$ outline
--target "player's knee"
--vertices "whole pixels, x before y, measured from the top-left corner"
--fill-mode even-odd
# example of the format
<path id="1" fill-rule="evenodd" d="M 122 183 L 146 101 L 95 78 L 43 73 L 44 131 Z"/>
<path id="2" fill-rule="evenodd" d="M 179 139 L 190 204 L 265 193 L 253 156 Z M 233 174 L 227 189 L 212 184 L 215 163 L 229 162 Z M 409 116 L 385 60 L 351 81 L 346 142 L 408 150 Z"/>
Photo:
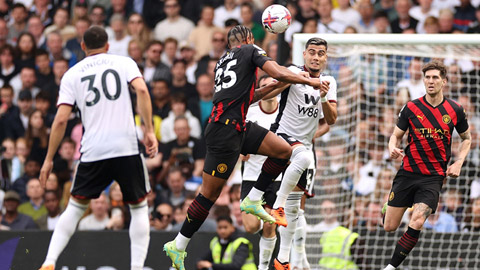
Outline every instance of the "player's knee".
<path id="1" fill-rule="evenodd" d="M 277 152 L 276 158 L 281 159 L 289 160 L 291 158 L 292 154 L 292 150 L 290 146 L 290 145 L 287 144 L 287 147 L 282 147 L 278 149 L 278 154 Z"/>
<path id="2" fill-rule="evenodd" d="M 275 230 L 276 226 L 275 224 L 265 223 L 264 222 L 263 231 L 262 235 L 267 238 L 271 238 L 275 236 Z"/>
<path id="3" fill-rule="evenodd" d="M 384 226 L 384 230 L 388 232 L 393 232 L 397 230 L 398 226 L 398 225 L 393 224 L 389 223 L 385 223 Z"/>
<path id="4" fill-rule="evenodd" d="M 247 233 L 254 234 L 259 231 L 260 227 L 256 222 L 247 222 L 243 224 L 244 228 Z"/>
<path id="5" fill-rule="evenodd" d="M 311 160 L 310 155 L 311 155 L 305 146 L 301 145 L 303 146 L 299 146 L 292 150 L 292 152 L 291 161 L 297 163 L 299 166 L 300 167 L 304 169 L 307 169 L 310 164 Z"/>

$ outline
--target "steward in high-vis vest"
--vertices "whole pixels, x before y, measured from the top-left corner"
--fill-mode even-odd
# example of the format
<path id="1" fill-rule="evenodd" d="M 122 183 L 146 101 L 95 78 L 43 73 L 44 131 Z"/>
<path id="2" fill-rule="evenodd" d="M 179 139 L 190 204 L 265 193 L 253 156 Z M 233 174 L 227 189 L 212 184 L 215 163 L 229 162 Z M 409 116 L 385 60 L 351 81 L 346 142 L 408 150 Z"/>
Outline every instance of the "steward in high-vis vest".
<path id="1" fill-rule="evenodd" d="M 319 264 L 322 269 L 359 269 L 355 263 L 352 258 L 351 253 L 351 248 L 354 243 L 358 237 L 360 235 L 342 226 L 339 226 L 323 234 L 320 240 L 320 244 L 322 245 L 322 252 L 321 257 Z"/>
<path id="2" fill-rule="evenodd" d="M 256 270 L 257 268 L 254 262 L 254 258 L 252 250 L 252 245 L 250 241 L 244 237 L 240 237 L 235 228 L 232 219 L 228 216 L 221 216 L 217 218 L 217 236 L 212 239 L 209 246 L 210 247 L 209 251 L 197 264 L 198 269 L 219 270 L 228 269 L 230 270 L 234 269 L 241 270 Z"/>

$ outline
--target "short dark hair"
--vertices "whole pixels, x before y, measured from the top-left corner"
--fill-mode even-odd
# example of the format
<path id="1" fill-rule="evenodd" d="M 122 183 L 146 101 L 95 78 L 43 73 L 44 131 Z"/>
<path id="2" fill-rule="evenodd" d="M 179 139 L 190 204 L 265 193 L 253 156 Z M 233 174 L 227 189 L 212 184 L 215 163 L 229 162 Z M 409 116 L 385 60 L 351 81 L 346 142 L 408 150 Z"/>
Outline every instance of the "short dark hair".
<path id="1" fill-rule="evenodd" d="M 307 49 L 309 45 L 325 46 L 326 49 L 328 49 L 328 45 L 326 40 L 322 39 L 323 38 L 313 37 L 315 38 L 310 38 L 305 45 L 305 49 Z"/>
<path id="2" fill-rule="evenodd" d="M 26 13 L 27 11 L 27 9 L 25 5 L 21 3 L 15 3 L 11 8 L 11 10 L 18 8 L 20 8 L 24 10 Z"/>
<path id="3" fill-rule="evenodd" d="M 441 62 L 437 61 L 434 61 L 427 63 L 423 66 L 422 71 L 425 77 L 425 73 L 430 70 L 436 70 L 440 71 L 440 77 L 444 79 L 446 78 L 447 70 L 446 66 Z"/>
<path id="4" fill-rule="evenodd" d="M 178 63 L 182 63 L 185 67 L 187 66 L 187 62 L 183 59 L 181 59 L 177 58 L 176 60 L 175 58 L 172 64 L 172 67 L 176 65 Z"/>
<path id="5" fill-rule="evenodd" d="M 42 48 L 38 49 L 37 48 L 35 55 L 36 57 L 41 56 L 45 56 L 49 57 L 49 53 L 44 49 L 40 49 Z"/>
<path id="6" fill-rule="evenodd" d="M 1 87 L 0 88 L 0 92 L 1 90 L 5 90 L 9 91 L 13 96 L 14 92 L 13 87 L 11 85 L 5 84 Z"/>
<path id="7" fill-rule="evenodd" d="M 38 93 L 35 97 L 35 100 L 41 100 L 50 102 L 51 98 L 50 99 L 50 94 L 45 90 L 43 90 L 39 92 Z"/>
<path id="8" fill-rule="evenodd" d="M 184 93 L 179 92 L 172 95 L 170 101 L 172 103 L 181 103 L 185 104 L 186 107 L 187 103 L 187 99 Z"/>
<path id="9" fill-rule="evenodd" d="M 162 46 L 162 51 L 164 46 L 164 45 L 161 41 L 157 40 L 150 40 L 152 41 L 148 42 L 145 48 L 145 50 L 149 50 L 151 46 L 155 45 L 159 45 Z"/>
<path id="10" fill-rule="evenodd" d="M 105 30 L 102 28 L 98 26 L 93 26 L 86 31 L 83 37 L 83 40 L 87 49 L 95 49 L 102 48 L 108 41 L 108 36 Z"/>
<path id="11" fill-rule="evenodd" d="M 216 221 L 217 221 L 218 224 L 221 221 L 226 221 L 231 224 L 233 225 L 233 221 L 231 217 L 230 216 L 222 215 L 223 216 L 219 216 Z"/>
<path id="12" fill-rule="evenodd" d="M 258 87 L 260 87 L 260 83 L 263 79 L 264 80 L 268 78 L 271 78 L 271 76 L 267 74 L 265 74 L 261 76 L 258 80 L 257 88 Z"/>

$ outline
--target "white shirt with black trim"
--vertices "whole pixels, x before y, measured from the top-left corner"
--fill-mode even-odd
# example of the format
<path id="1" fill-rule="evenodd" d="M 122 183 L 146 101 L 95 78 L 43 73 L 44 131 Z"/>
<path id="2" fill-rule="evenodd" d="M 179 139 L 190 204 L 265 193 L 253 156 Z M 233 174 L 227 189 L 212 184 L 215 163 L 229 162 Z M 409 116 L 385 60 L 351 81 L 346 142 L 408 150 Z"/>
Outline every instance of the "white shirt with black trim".
<path id="1" fill-rule="evenodd" d="M 67 104 L 72 106 L 76 104 L 80 111 L 84 130 L 80 149 L 82 162 L 89 162 L 124 156 L 129 156 L 139 154 L 137 137 L 128 84 L 134 79 L 142 76 L 135 62 L 130 58 L 122 56 L 106 54 L 97 54 L 85 58 L 67 71 L 61 81 L 57 105 Z"/>

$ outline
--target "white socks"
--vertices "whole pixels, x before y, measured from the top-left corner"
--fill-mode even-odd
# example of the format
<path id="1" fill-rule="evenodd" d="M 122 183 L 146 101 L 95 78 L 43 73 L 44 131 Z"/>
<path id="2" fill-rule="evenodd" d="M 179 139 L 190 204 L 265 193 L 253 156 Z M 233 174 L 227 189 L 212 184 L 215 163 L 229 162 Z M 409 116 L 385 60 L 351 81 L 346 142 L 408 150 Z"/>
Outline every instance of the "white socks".
<path id="1" fill-rule="evenodd" d="M 285 213 L 288 224 L 286 228 L 282 226 L 278 228 L 280 235 L 280 249 L 277 258 L 281 263 L 289 262 L 289 257 L 292 244 L 292 240 L 296 230 L 299 208 L 300 210 L 300 201 L 304 191 L 293 191 L 287 199 L 285 207 Z"/>
<path id="2" fill-rule="evenodd" d="M 266 238 L 262 236 L 259 242 L 259 261 L 258 270 L 268 270 L 268 269 L 271 259 L 272 254 L 276 243 L 277 237 L 275 236 L 272 238 Z"/>
<path id="3" fill-rule="evenodd" d="M 181 251 L 185 251 L 186 248 L 190 240 L 191 239 L 184 236 L 179 232 L 176 237 L 175 239 L 176 241 L 176 248 Z"/>
<path id="4" fill-rule="evenodd" d="M 291 263 L 290 265 L 293 270 L 296 266 L 299 269 L 311 269 L 307 259 L 305 250 L 306 230 L 306 225 L 307 225 L 303 209 L 299 209 L 298 217 L 297 222 L 297 226 L 294 235 L 293 243 L 293 247 L 291 254 Z"/>
<path id="5" fill-rule="evenodd" d="M 43 265 L 55 265 L 56 262 L 60 254 L 65 248 L 74 232 L 79 221 L 83 215 L 88 206 L 78 203 L 72 199 L 70 199 L 66 209 L 61 215 L 57 223 L 50 242 L 46 259 Z"/>
<path id="6" fill-rule="evenodd" d="M 148 250 L 150 238 L 150 227 L 148 211 L 148 206 L 146 200 L 145 200 L 140 203 L 135 205 L 129 205 L 130 209 L 131 217 L 131 222 L 129 228 L 130 243 L 131 255 L 131 270 L 143 269 L 144 264 Z"/>
<path id="7" fill-rule="evenodd" d="M 256 189 L 258 188 L 253 187 L 250 191 L 248 195 L 247 195 L 251 201 L 257 201 L 262 199 L 263 197 L 264 192 L 260 190 Z"/>
<path id="8" fill-rule="evenodd" d="M 386 270 L 395 270 L 396 268 L 390 264 L 388 265 L 383 269 Z"/>
<path id="9" fill-rule="evenodd" d="M 285 207 L 286 202 L 289 195 L 293 190 L 297 184 L 299 180 L 305 169 L 307 169 L 311 162 L 310 153 L 305 146 L 301 145 L 293 149 L 291 159 L 291 164 L 287 168 L 285 172 L 282 180 L 281 185 L 277 193 L 277 197 L 272 209 L 277 209 L 280 207 Z"/>

